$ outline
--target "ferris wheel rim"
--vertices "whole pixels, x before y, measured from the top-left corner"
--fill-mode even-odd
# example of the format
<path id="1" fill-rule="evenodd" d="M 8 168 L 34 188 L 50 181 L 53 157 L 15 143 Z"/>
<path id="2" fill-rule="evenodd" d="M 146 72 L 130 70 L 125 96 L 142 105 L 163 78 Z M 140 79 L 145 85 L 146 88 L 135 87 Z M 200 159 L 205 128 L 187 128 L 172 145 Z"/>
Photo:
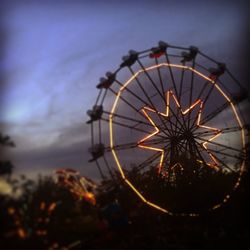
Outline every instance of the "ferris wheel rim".
<path id="1" fill-rule="evenodd" d="M 116 106 L 120 97 L 122 93 L 131 82 L 138 76 L 142 73 L 144 73 L 144 70 L 139 70 L 130 78 L 129 78 L 119 90 L 112 107 L 111 112 L 109 115 L 109 120 L 110 142 L 110 148 L 117 165 L 119 171 L 123 180 L 127 183 L 143 202 L 155 208 L 168 214 L 173 215 L 174 213 L 156 204 L 151 202 L 145 198 L 127 178 L 124 172 L 114 148 L 112 127 L 113 117 L 114 113 L 115 115 Z M 208 77 L 196 70 L 189 66 L 185 66 L 174 64 L 163 63 L 145 68 L 146 71 L 155 69 L 163 66 L 170 67 L 183 68 L 194 72 L 208 81 L 213 84 L 214 84 L 217 89 L 223 96 L 228 102 L 231 106 L 235 115 L 240 128 L 242 140 L 242 147 L 244 152 L 245 144 L 245 135 L 243 126 L 239 116 L 234 106 L 234 105 L 230 99 L 223 91 L 214 80 Z M 243 171 L 245 167 L 245 162 L 243 159 L 240 169 L 240 173 L 237 181 L 234 186 L 234 190 L 239 185 L 240 179 Z M 214 209 L 218 208 L 220 204 L 216 204 L 211 208 Z M 226 201 L 231 197 L 227 195 L 223 202 L 228 202 Z M 200 214 L 192 213 L 188 216 L 197 216 Z M 186 215 L 185 213 L 181 213 L 178 215 Z"/>
<path id="2" fill-rule="evenodd" d="M 218 91 L 222 94 L 227 101 L 231 107 L 236 117 L 239 126 L 237 131 L 241 130 L 242 146 L 242 152 L 246 155 L 246 151 L 245 144 L 246 146 L 245 135 L 245 129 L 232 100 L 228 97 L 214 80 L 196 70 L 192 67 L 178 64 L 170 64 L 167 58 L 167 63 L 161 64 L 170 67 L 170 65 L 176 66 L 176 68 L 185 68 L 185 70 L 190 70 L 198 75 L 203 76 L 209 81 L 213 83 Z M 138 192 L 130 181 L 126 177 L 123 171 L 118 158 L 115 152 L 113 140 L 112 132 L 110 134 L 110 146 L 108 150 L 111 151 L 116 163 L 119 163 L 117 166 L 122 178 L 132 190 L 134 190 L 141 199 L 142 201 L 146 202 L 149 206 L 154 207 L 167 213 L 173 215 L 174 213 L 164 209 L 153 203 L 147 200 Z M 133 63 L 141 58 L 148 56 L 147 54 L 151 52 L 148 57 L 155 58 L 156 63 L 158 57 L 154 57 L 157 48 L 153 48 L 141 52 L 130 51 L 131 59 L 128 58 L 123 61 L 129 64 L 127 65 L 123 63 L 113 74 L 114 77 L 125 66 L 130 67 L 129 63 Z M 122 85 L 118 92 L 114 92 L 111 88 L 111 90 L 116 96 L 115 101 L 112 107 L 111 112 L 107 112 L 110 117 L 105 121 L 109 123 L 109 131 L 112 131 L 112 128 L 113 116 L 115 116 L 115 103 L 117 103 L 119 98 L 121 94 L 120 90 L 126 89 L 126 86 L 134 79 L 130 80 L 133 76 Z M 96 106 L 100 98 L 101 98 L 102 99 L 101 104 L 102 104 L 111 85 L 114 81 L 119 82 L 115 80 L 109 84 L 107 88 L 105 87 L 104 95 L 101 97 L 103 89 L 103 85 L 99 84 L 100 91 L 96 102 Z M 227 68 L 223 69 L 224 66 L 220 63 L 201 52 L 197 49 L 192 49 L 196 53 L 212 61 L 218 65 L 223 67 L 221 68 L 230 74 L 230 72 Z M 239 173 L 239 176 L 236 183 L 233 188 L 235 190 L 239 185 L 241 176 L 242 176 L 245 166 L 245 157 L 241 158 L 242 162 Z M 183 50 L 192 51 L 191 47 L 187 48 L 175 46 L 170 45 L 165 43 L 166 47 L 167 48 L 179 49 Z M 145 70 L 139 70 L 134 74 L 138 74 L 135 77 L 144 72 L 145 74 Z M 148 67 L 148 68 L 153 69 L 160 67 L 159 64 Z M 227 200 L 231 197 L 227 195 L 223 202 L 227 202 Z M 192 213 L 188 216 L 198 216 L 198 214 Z M 159 42 L 160 53 L 162 53 L 162 48 Z M 220 206 L 216 205 L 211 209 L 215 209 Z M 110 74 L 107 73 L 107 79 L 109 79 Z M 107 161 L 104 155 L 105 163 L 107 166 Z M 98 165 L 98 160 L 94 159 Z M 187 215 L 182 213 L 181 215 Z M 101 118 L 99 122 L 100 125 Z M 153 56 L 149 56 L 153 54 Z M 224 85 L 224 89 L 226 89 Z"/>

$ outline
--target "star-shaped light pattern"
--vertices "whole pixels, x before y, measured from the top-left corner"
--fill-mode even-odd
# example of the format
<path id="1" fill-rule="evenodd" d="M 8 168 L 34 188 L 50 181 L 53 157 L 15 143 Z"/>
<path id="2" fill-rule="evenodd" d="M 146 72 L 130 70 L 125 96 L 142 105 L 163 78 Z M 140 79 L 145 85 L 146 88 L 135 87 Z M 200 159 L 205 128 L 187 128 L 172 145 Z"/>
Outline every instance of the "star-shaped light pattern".
<path id="1" fill-rule="evenodd" d="M 207 143 L 212 141 L 216 138 L 221 134 L 221 130 L 213 127 L 206 126 L 201 124 L 201 116 L 204 105 L 203 101 L 201 99 L 197 99 L 190 107 L 184 110 L 182 109 L 180 104 L 177 98 L 171 90 L 167 91 L 165 96 L 166 102 L 166 109 L 165 113 L 160 112 L 156 110 L 146 106 L 142 108 L 142 112 L 147 119 L 154 128 L 154 131 L 142 139 L 138 142 L 138 146 L 141 148 L 160 152 L 160 160 L 158 166 L 158 172 L 165 176 L 169 173 L 163 169 L 163 165 L 166 161 L 165 156 L 165 150 L 164 148 L 149 146 L 150 142 L 146 143 L 152 138 L 161 132 L 161 128 L 158 126 L 156 124 L 150 116 L 149 113 L 150 112 L 156 113 L 159 116 L 164 119 L 168 119 L 168 122 L 171 123 L 170 119 L 173 116 L 171 107 L 170 106 L 170 96 L 173 101 L 179 110 L 183 117 L 193 110 L 197 105 L 199 108 L 196 124 L 196 128 L 202 128 L 213 131 L 214 135 L 210 138 L 205 140 L 200 146 L 203 150 L 205 150 L 210 157 L 211 162 L 204 162 L 204 158 L 202 161 L 197 159 L 198 162 L 203 162 L 207 165 L 214 169 L 218 170 L 218 162 L 213 154 L 208 150 Z M 172 166 L 169 166 L 170 168 L 173 167 L 177 164 L 181 165 L 180 163 L 176 163 Z"/>

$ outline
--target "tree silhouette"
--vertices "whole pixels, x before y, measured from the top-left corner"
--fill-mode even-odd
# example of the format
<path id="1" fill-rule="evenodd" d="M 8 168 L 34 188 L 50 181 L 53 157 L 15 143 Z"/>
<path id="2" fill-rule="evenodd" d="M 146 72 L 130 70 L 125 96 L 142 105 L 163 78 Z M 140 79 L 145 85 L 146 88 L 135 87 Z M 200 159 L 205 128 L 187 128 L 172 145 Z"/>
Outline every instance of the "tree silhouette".
<path id="1" fill-rule="evenodd" d="M 0 197 L 0 219 L 1 223 L 0 234 L 0 247 L 6 249 L 122 249 L 155 249 L 159 248 L 170 249 L 208 249 L 249 248 L 249 229 L 246 218 L 249 212 L 249 206 L 246 201 L 249 194 L 249 172 L 247 171 L 243 176 L 241 185 L 238 191 L 233 194 L 231 201 L 221 208 L 209 213 L 204 213 L 199 217 L 191 217 L 169 216 L 145 205 L 124 182 L 121 178 L 119 172 L 114 171 L 112 177 L 104 179 L 99 186 L 96 195 L 96 206 L 74 196 L 70 191 L 63 186 L 57 184 L 51 176 L 39 176 L 38 180 L 30 180 L 24 175 L 12 180 L 13 189 L 17 190 L 14 197 Z M 204 166 L 203 170 L 194 172 L 197 168 L 194 163 L 189 162 L 189 168 L 171 170 L 169 178 L 160 178 L 153 166 L 144 172 L 139 172 L 135 166 L 125 173 L 128 179 L 136 186 L 141 186 L 145 195 L 149 195 L 166 205 L 171 205 L 173 209 L 193 209 L 198 206 L 197 210 L 202 210 L 216 197 L 224 194 L 220 189 L 223 181 L 224 187 L 229 187 L 234 178 L 234 174 L 223 175 L 223 173 L 212 171 Z M 205 191 L 208 183 L 216 195 Z M 186 195 L 193 192 L 193 200 Z M 201 183 L 206 184 L 204 188 L 199 187 Z M 202 201 L 194 202 L 202 197 Z M 180 199 L 179 203 L 175 200 Z"/>
<path id="2" fill-rule="evenodd" d="M 8 180 L 9 179 L 12 173 L 14 167 L 12 163 L 9 161 L 5 161 L 7 160 L 0 159 L 0 176 L 7 176 Z M 15 147 L 15 143 L 13 142 L 9 136 L 4 136 L 1 132 L 0 134 L 0 147 L 2 147 L 1 151 L 3 151 L 3 147 Z"/>
<path id="3" fill-rule="evenodd" d="M 6 146 L 15 147 L 15 143 L 12 141 L 10 137 L 6 135 L 5 137 L 1 132 L 0 134 L 0 144 L 3 144 L 1 145 Z"/>

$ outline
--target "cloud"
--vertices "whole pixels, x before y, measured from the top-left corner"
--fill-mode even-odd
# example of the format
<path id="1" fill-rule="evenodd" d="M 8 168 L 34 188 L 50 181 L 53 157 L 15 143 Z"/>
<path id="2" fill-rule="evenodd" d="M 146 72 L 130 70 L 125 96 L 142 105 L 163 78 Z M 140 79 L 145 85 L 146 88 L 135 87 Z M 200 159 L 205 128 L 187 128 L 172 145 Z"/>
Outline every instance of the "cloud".
<path id="1" fill-rule="evenodd" d="M 15 169 L 18 174 L 23 172 L 29 175 L 30 174 L 34 175 L 34 173 L 51 172 L 58 168 L 62 168 L 66 167 L 73 168 L 80 170 L 84 175 L 88 175 L 96 177 L 98 176 L 97 170 L 94 164 L 89 164 L 88 161 L 91 157 L 87 149 L 90 147 L 89 129 L 87 125 L 83 124 L 77 124 L 73 126 L 66 128 L 60 131 L 56 139 L 49 145 L 43 146 L 38 144 L 38 148 L 31 148 L 35 144 L 31 142 L 26 140 L 25 135 L 24 134 L 22 138 L 18 138 L 17 147 L 16 149 L 8 149 L 5 157 L 9 157 L 13 162 Z M 50 136 L 45 134 L 44 134 L 43 137 Z M 27 144 L 25 146 L 25 140 Z"/>

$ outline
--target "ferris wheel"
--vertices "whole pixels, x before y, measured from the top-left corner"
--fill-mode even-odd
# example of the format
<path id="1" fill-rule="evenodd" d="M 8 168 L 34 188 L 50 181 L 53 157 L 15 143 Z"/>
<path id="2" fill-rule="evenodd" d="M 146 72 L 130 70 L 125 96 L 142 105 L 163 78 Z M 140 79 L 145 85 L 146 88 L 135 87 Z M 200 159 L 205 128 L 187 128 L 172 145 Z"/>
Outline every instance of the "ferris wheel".
<path id="1" fill-rule="evenodd" d="M 213 183 L 198 182 L 194 181 L 205 173 L 217 173 L 221 176 L 227 176 L 233 173 L 230 183 L 222 184 L 222 192 L 219 198 L 205 204 L 202 209 L 214 210 L 229 200 L 231 192 L 239 186 L 246 162 L 246 125 L 243 117 L 239 109 L 239 104 L 247 99 L 247 92 L 227 68 L 225 64 L 216 61 L 193 46 L 188 48 L 170 45 L 160 40 L 158 46 L 140 52 L 132 50 L 122 58 L 122 62 L 116 71 L 106 73 L 97 86 L 99 93 L 93 108 L 87 112 L 90 118 L 88 122 L 91 127 L 91 145 L 90 152 L 92 156 L 91 161 L 95 161 L 103 179 L 107 175 L 113 176 L 116 170 L 119 174 L 121 179 L 134 193 L 140 199 L 151 207 L 171 215 L 185 215 L 196 216 L 200 214 L 200 210 L 188 205 L 180 203 L 176 205 L 176 196 L 181 200 L 185 200 L 176 193 L 169 194 L 169 184 L 172 188 L 178 178 L 187 181 L 183 195 L 188 188 L 190 197 L 200 185 L 213 185 Z M 137 182 L 128 174 L 131 169 L 142 176 L 148 176 L 148 180 L 157 183 L 157 187 L 153 192 L 148 186 L 152 187 L 154 183 Z M 166 197 L 162 199 L 159 194 L 166 192 Z M 191 187 L 194 182 L 197 186 Z M 210 190 L 206 186 L 205 190 Z"/>

